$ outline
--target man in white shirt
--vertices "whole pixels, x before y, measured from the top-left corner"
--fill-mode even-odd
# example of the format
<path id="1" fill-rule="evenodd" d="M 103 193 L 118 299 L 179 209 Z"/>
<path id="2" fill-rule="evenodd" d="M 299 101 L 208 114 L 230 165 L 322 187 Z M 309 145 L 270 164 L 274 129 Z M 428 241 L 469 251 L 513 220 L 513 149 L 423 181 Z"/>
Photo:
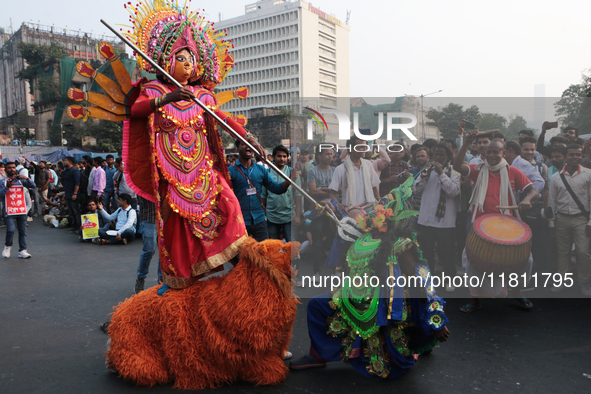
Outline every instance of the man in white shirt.
<path id="1" fill-rule="evenodd" d="M 544 190 L 545 182 L 541 175 L 533 165 L 528 161 L 521 157 L 521 148 L 518 142 L 514 141 L 509 141 L 505 144 L 506 148 L 504 157 L 508 164 L 517 168 L 527 176 L 529 180 L 533 183 L 535 188 L 540 192 Z"/>
<path id="2" fill-rule="evenodd" d="M 350 148 L 350 153 L 345 162 L 338 166 L 335 170 L 329 187 L 330 191 L 331 201 L 337 201 L 337 194 L 340 190 L 342 194 L 342 203 L 336 204 L 343 214 L 347 214 L 352 207 L 365 203 L 371 203 L 379 200 L 379 194 L 378 185 L 381 183 L 370 160 L 362 159 L 367 149 L 367 141 L 362 140 L 353 135 L 346 145 Z"/>
<path id="3" fill-rule="evenodd" d="M 432 272 L 435 272 L 435 243 L 437 243 L 437 251 L 445 274 L 450 275 L 455 274 L 455 234 L 456 218 L 459 206 L 460 182 L 460 174 L 451 168 L 450 162 L 453 158 L 453 153 L 447 143 L 440 143 L 435 146 L 433 157 L 433 168 L 428 170 L 426 175 L 422 172 L 416 180 L 412 190 L 414 194 L 422 195 L 419 218 L 418 219 L 420 244 Z M 450 285 L 446 287 L 446 291 L 452 292 L 456 289 Z"/>
<path id="4" fill-rule="evenodd" d="M 29 172 L 27 168 L 22 165 L 26 163 L 26 160 L 24 159 L 18 160 L 17 158 L 18 165 L 16 168 L 16 170 L 18 174 L 23 176 L 24 177 L 29 178 Z"/>
<path id="5" fill-rule="evenodd" d="M 556 238 L 558 257 L 558 273 L 563 277 L 563 283 L 568 283 L 565 279 L 569 267 L 570 253 L 573 241 L 575 244 L 578 279 L 581 292 L 584 296 L 591 296 L 590 278 L 591 274 L 591 256 L 589 250 L 589 238 L 591 234 L 591 221 L 589 217 L 591 206 L 591 170 L 585 168 L 580 165 L 582 158 L 582 147 L 576 143 L 567 146 L 566 166 L 561 171 L 553 175 L 550 184 L 549 206 L 556 212 L 555 220 L 549 220 L 550 234 Z M 560 292 L 565 289 L 564 284 L 553 287 L 552 292 Z M 564 179 L 577 198 L 575 199 L 566 186 Z"/>
<path id="6" fill-rule="evenodd" d="M 121 242 L 125 244 L 134 240 L 135 238 L 135 228 L 137 217 L 136 211 L 131 206 L 131 197 L 127 194 L 121 194 L 118 199 L 119 207 L 113 214 L 109 215 L 103 208 L 103 204 L 99 202 L 98 205 L 98 209 L 105 222 L 110 222 L 116 219 L 116 235 L 112 235 L 108 234 L 106 229 L 103 228 L 99 230 L 99 234 L 100 238 L 96 238 L 93 242 L 103 245 L 108 244 L 115 244 Z"/>

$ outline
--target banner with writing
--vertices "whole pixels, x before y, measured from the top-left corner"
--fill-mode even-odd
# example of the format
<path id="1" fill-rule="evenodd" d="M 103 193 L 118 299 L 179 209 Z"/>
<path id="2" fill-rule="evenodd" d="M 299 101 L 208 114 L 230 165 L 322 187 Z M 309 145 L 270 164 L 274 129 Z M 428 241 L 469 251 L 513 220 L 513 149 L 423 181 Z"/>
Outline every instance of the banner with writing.
<path id="1" fill-rule="evenodd" d="M 25 191 L 24 187 L 19 185 L 15 185 L 10 187 L 7 192 L 5 198 L 5 203 L 7 215 L 21 215 L 27 213 L 25 195 Z"/>
<path id="2" fill-rule="evenodd" d="M 83 235 L 83 239 L 90 239 L 99 237 L 99 223 L 98 214 L 89 214 L 81 215 L 82 231 Z"/>

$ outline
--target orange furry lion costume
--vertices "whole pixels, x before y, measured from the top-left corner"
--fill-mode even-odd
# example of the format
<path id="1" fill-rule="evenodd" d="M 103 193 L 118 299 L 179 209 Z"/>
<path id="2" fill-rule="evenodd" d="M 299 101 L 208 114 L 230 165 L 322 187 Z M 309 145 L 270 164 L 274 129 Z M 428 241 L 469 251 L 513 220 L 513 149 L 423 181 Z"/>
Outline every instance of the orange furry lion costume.
<path id="1" fill-rule="evenodd" d="M 201 281 L 185 289 L 168 291 L 162 296 L 157 296 L 157 287 L 153 287 L 128 299 L 116 307 L 109 327 L 110 347 L 106 354 L 108 368 L 117 371 L 123 378 L 139 385 L 152 386 L 174 381 L 174 388 L 195 389 L 211 388 L 241 380 L 260 385 L 272 385 L 282 383 L 288 372 L 282 357 L 288 347 L 296 314 L 297 299 L 291 296 L 291 266 L 292 248 L 295 255 L 300 244 L 269 240 L 259 243 L 249 237 L 243 245 L 239 264 L 226 275 Z"/>

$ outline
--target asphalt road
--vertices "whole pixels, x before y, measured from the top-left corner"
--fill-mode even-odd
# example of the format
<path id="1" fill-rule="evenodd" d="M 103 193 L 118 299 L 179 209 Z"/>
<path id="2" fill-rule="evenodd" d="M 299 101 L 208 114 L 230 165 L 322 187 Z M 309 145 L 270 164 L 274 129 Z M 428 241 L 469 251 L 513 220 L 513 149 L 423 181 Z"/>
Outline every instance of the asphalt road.
<path id="1" fill-rule="evenodd" d="M 34 257 L 28 260 L 18 259 L 15 245 L 11 258 L 0 262 L 0 393 L 153 393 L 174 392 L 171 385 L 148 388 L 135 387 L 105 370 L 103 356 L 107 337 L 98 326 L 107 319 L 112 307 L 132 295 L 142 240 L 137 240 L 129 245 L 102 246 L 80 243 L 75 236 L 63 230 L 46 227 L 37 219 L 29 227 L 28 250 Z M 465 300 L 449 299 L 446 307 L 451 335 L 449 341 L 437 347 L 431 355 L 422 357 L 410 373 L 394 382 L 362 377 L 344 363 L 332 363 L 327 368 L 291 373 L 282 386 L 256 388 L 245 383 L 216 389 L 216 393 L 370 393 L 378 392 L 439 393 L 497 392 L 510 393 L 591 392 L 591 299 L 535 299 L 533 310 L 522 310 L 514 299 L 483 300 L 483 308 L 470 314 L 459 313 L 459 308 Z M 302 297 L 290 350 L 298 357 L 307 353 L 309 346 L 305 310 L 307 299 Z M 155 285 L 156 271 L 152 268 L 146 285 Z M 314 295 L 312 289 L 300 290 L 301 297 Z"/>

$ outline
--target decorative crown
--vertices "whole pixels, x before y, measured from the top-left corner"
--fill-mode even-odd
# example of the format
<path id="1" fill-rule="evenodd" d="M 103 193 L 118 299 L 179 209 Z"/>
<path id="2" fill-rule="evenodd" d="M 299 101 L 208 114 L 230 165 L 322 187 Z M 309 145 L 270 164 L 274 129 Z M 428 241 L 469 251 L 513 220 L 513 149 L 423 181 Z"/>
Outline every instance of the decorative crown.
<path id="1" fill-rule="evenodd" d="M 182 49 L 187 49 L 194 58 L 194 73 L 191 77 L 192 80 L 201 80 L 202 84 L 212 88 L 223 80 L 234 66 L 233 58 L 227 51 L 234 46 L 230 42 L 220 38 L 226 35 L 225 31 L 216 31 L 211 23 L 204 18 L 198 11 L 190 11 L 187 0 L 181 7 L 177 0 L 147 0 L 133 5 L 130 1 L 123 6 L 129 11 L 131 25 L 120 29 L 138 48 L 168 72 L 174 68 L 175 54 Z M 137 56 L 138 65 L 147 72 L 156 72 L 152 66 L 141 57 Z"/>

